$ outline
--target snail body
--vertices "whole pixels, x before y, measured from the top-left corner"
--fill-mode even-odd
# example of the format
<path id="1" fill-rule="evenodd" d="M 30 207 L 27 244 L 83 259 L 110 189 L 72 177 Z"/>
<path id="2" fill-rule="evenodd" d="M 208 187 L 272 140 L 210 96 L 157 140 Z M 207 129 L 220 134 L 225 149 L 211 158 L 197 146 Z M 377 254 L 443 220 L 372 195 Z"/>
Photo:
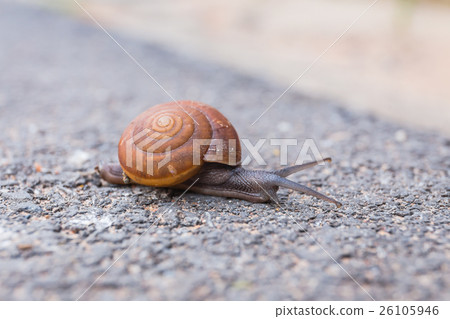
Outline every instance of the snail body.
<path id="1" fill-rule="evenodd" d="M 297 165 L 273 171 L 247 170 L 240 165 L 241 157 L 241 148 L 238 135 L 231 123 L 216 109 L 203 103 L 192 101 L 176 101 L 151 107 L 133 120 L 124 131 L 118 145 L 119 164 L 108 164 L 99 168 L 100 176 L 109 183 L 116 184 L 134 183 L 151 186 L 185 189 L 208 195 L 238 198 L 253 202 L 278 201 L 276 193 L 280 187 L 286 187 L 333 203 L 338 207 L 342 206 L 339 202 L 315 191 L 285 178 L 293 173 L 320 164 L 317 161 L 301 165 Z M 323 161 L 332 161 L 327 158 Z"/>

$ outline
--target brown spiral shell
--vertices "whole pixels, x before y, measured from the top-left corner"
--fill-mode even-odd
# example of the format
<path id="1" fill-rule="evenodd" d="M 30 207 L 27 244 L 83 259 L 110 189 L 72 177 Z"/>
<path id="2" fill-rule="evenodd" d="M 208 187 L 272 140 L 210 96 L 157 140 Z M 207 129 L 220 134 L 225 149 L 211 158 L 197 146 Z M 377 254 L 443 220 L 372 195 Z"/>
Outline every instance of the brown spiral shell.
<path id="1" fill-rule="evenodd" d="M 197 174 L 204 162 L 215 162 L 235 166 L 241 161 L 241 149 L 238 135 L 231 123 L 216 109 L 204 103 L 192 101 L 177 101 L 153 106 L 135 118 L 124 131 L 118 145 L 119 162 L 126 175 L 137 183 L 152 186 L 172 186 L 183 182 Z M 204 145 L 209 140 L 221 142 Z"/>

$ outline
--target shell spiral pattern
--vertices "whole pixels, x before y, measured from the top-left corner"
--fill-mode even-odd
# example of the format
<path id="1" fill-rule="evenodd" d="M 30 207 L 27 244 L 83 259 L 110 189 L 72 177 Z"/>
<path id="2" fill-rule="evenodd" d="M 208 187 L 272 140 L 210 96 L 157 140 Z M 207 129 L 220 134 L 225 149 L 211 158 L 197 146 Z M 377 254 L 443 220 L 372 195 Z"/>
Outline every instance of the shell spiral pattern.
<path id="1" fill-rule="evenodd" d="M 232 125 L 219 111 L 208 105 L 199 102 L 189 101 L 178 101 L 154 106 L 141 114 L 132 121 L 125 130 L 119 142 L 119 162 L 126 175 L 137 183 L 152 186 L 170 186 L 178 184 L 196 175 L 205 161 L 234 165 L 240 161 L 240 146 L 238 136 Z M 219 147 L 211 147 L 207 141 L 220 139 Z M 216 156 L 219 150 L 220 157 Z"/>

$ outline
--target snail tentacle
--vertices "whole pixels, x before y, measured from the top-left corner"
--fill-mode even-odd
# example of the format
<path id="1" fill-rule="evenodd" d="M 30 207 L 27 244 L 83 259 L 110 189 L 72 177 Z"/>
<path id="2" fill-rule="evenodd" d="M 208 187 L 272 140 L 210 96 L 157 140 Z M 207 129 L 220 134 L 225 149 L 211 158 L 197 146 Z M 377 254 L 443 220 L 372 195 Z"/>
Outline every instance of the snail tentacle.
<path id="1" fill-rule="evenodd" d="M 273 178 L 272 183 L 277 186 L 286 188 L 290 189 L 309 195 L 329 202 L 335 204 L 338 208 L 342 206 L 343 205 L 339 202 L 325 195 L 311 189 L 305 186 L 280 176 L 277 176 Z"/>
<path id="2" fill-rule="evenodd" d="M 275 174 L 282 177 L 286 177 L 293 174 L 305 169 L 310 168 L 322 163 L 323 162 L 331 162 L 331 158 L 327 157 L 320 161 L 315 161 L 299 165 L 295 165 L 284 168 L 274 171 Z"/>

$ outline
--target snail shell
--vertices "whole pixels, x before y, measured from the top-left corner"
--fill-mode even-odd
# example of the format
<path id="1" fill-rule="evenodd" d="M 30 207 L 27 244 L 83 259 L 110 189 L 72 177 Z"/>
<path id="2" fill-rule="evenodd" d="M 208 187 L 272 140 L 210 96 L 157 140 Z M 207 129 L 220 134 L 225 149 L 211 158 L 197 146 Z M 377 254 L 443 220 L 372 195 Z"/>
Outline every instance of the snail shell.
<path id="1" fill-rule="evenodd" d="M 230 122 L 217 110 L 209 105 L 193 101 L 177 101 L 153 106 L 135 118 L 128 126 L 123 133 L 118 146 L 119 161 L 124 173 L 138 184 L 161 187 L 172 186 L 183 182 L 197 174 L 205 162 L 210 162 L 236 166 L 241 160 L 241 149 L 238 134 Z"/>

